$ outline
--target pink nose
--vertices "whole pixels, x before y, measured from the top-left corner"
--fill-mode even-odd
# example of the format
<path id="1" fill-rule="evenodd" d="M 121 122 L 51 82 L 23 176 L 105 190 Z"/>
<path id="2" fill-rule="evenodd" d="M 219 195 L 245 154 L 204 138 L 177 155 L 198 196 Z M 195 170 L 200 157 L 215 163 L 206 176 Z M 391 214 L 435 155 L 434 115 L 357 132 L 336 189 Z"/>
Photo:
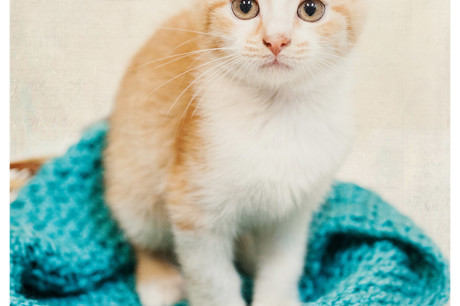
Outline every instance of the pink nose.
<path id="1" fill-rule="evenodd" d="M 281 52 L 283 48 L 287 47 L 291 42 L 291 40 L 285 36 L 283 35 L 278 35 L 274 36 L 268 36 L 264 38 L 263 37 L 263 42 L 266 47 L 270 49 L 272 53 L 276 56 Z"/>

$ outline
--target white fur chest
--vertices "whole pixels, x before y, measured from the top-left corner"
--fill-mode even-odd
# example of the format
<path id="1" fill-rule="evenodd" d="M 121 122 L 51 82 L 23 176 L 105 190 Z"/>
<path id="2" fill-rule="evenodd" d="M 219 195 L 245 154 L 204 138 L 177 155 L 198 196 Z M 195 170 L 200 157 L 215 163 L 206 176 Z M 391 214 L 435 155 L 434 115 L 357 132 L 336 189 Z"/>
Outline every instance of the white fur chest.
<path id="1" fill-rule="evenodd" d="M 278 93 L 269 97 L 261 92 L 250 97 L 241 89 L 230 88 L 226 89 L 225 84 L 221 84 L 219 92 L 212 93 L 207 96 L 208 101 L 203 101 L 203 113 L 206 119 L 202 132 L 210 143 L 207 158 L 208 165 L 212 173 L 202 178 L 202 184 L 209 187 L 207 194 L 209 204 L 224 213 L 230 214 L 250 223 L 275 218 L 290 212 L 296 207 L 317 205 L 331 180 L 333 175 L 345 156 L 350 143 L 352 131 L 348 101 L 340 92 L 313 93 L 309 96 Z"/>

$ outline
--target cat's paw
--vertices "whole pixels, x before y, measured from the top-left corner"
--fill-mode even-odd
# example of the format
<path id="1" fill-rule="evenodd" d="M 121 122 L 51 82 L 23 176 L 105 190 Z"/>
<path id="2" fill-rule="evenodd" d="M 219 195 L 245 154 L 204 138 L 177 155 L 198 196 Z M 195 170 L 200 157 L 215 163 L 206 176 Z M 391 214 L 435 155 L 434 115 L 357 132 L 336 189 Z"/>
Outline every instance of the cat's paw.
<path id="1" fill-rule="evenodd" d="M 167 278 L 159 278 L 151 279 L 148 281 L 144 281 L 136 285 L 136 289 L 138 293 L 140 301 L 143 306 L 168 306 L 173 305 L 185 297 L 185 285 L 182 276 L 178 274 Z"/>

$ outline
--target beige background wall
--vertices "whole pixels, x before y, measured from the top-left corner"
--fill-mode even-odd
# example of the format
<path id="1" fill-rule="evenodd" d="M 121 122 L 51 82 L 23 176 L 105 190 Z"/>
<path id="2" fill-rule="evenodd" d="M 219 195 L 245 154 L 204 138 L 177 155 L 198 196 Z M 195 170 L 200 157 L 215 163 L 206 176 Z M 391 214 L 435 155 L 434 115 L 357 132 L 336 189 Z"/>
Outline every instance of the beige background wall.
<path id="1" fill-rule="evenodd" d="M 370 13 L 367 27 L 358 50 L 356 100 L 358 134 L 354 150 L 337 177 L 343 180 L 353 181 L 375 190 L 422 226 L 448 256 L 449 248 L 449 42 L 449 1 L 403 0 L 369 1 Z M 11 158 L 15 160 L 29 157 L 60 154 L 76 140 L 84 127 L 106 116 L 109 112 L 118 83 L 130 57 L 162 21 L 185 5 L 190 4 L 191 0 L 81 0 L 77 1 L 65 0 L 16 0 L 11 2 Z"/>

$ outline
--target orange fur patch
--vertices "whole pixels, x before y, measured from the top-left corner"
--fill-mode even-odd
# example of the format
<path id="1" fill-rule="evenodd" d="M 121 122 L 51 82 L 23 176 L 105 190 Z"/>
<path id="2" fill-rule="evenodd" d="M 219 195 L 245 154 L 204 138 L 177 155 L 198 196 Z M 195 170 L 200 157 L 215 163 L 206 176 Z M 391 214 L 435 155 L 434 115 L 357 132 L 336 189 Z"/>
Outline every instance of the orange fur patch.
<path id="1" fill-rule="evenodd" d="M 180 123 L 175 142 L 175 157 L 171 173 L 169 179 L 168 194 L 172 195 L 168 200 L 169 209 L 172 221 L 179 230 L 189 231 L 198 229 L 203 213 L 198 205 L 199 200 L 193 196 L 197 191 L 196 187 L 192 185 L 192 179 L 188 170 L 188 166 L 192 164 L 204 168 L 206 167 L 206 161 L 204 157 L 204 151 L 205 143 L 200 134 L 199 129 L 199 123 L 201 120 L 199 114 L 194 114 L 196 107 L 196 101 L 192 101 L 190 108 L 184 112 L 186 112 L 183 119 Z"/>
<path id="2" fill-rule="evenodd" d="M 218 1 L 206 7 L 205 14 L 206 20 L 203 31 L 207 33 L 212 33 L 211 26 L 219 28 L 223 35 L 230 33 L 232 24 L 230 21 L 224 18 L 220 18 L 220 16 L 216 16 L 216 10 L 228 4 L 228 1 Z M 210 41 L 211 48 L 218 48 L 223 47 L 222 41 L 222 37 L 212 36 L 207 36 L 207 40 Z M 219 50 L 215 52 L 220 53 Z"/>
<path id="3" fill-rule="evenodd" d="M 340 32 L 343 28 L 342 26 L 342 22 L 339 21 L 341 20 L 334 19 L 325 23 L 318 27 L 318 32 L 321 36 L 326 37 L 331 37 L 335 35 Z"/>
<path id="4" fill-rule="evenodd" d="M 184 184 L 190 160 L 203 155 L 198 153 L 202 146 L 200 142 L 195 117 L 191 117 L 194 106 L 187 107 L 194 93 L 194 87 L 187 88 L 195 78 L 199 69 L 206 69 L 210 66 L 198 67 L 213 57 L 207 52 L 170 57 L 176 55 L 210 48 L 207 36 L 192 31 L 204 31 L 200 26 L 203 21 L 196 11 L 190 10 L 173 17 L 163 26 L 187 31 L 159 29 L 154 35 L 135 56 L 128 71 L 124 77 L 117 95 L 115 107 L 110 118 L 111 126 L 108 136 L 108 145 L 104 154 L 106 193 L 108 203 L 118 214 L 123 215 L 123 210 L 137 210 L 166 211 L 165 219 L 175 219 L 177 226 L 186 229 L 197 228 L 192 221 L 200 219 L 199 209 L 195 210 L 195 203 L 191 203 L 187 195 L 192 186 Z M 173 186 L 174 191 L 169 194 L 168 186 Z M 170 200 L 167 204 L 162 199 Z"/>
<path id="5" fill-rule="evenodd" d="M 162 255 L 156 255 L 140 249 L 135 249 L 137 262 L 136 269 L 136 280 L 138 284 L 151 281 L 152 278 L 157 279 L 166 279 L 172 277 L 180 276 L 179 268 L 171 263 L 170 259 L 162 258 Z"/>
<path id="6" fill-rule="evenodd" d="M 346 28 L 348 35 L 348 40 L 353 43 L 356 42 L 357 36 L 355 30 L 354 24 L 352 22 L 352 18 L 349 6 L 347 5 L 341 5 L 339 6 L 333 6 L 332 9 L 333 10 L 340 14 L 344 16 L 347 25 Z"/>
<path id="7" fill-rule="evenodd" d="M 227 4 L 229 2 L 227 1 L 218 1 L 206 7 L 206 13 L 205 11 L 206 20 L 204 28 L 206 32 L 209 32 L 210 28 L 211 25 L 213 20 L 212 19 L 214 12 L 219 8 Z"/>

